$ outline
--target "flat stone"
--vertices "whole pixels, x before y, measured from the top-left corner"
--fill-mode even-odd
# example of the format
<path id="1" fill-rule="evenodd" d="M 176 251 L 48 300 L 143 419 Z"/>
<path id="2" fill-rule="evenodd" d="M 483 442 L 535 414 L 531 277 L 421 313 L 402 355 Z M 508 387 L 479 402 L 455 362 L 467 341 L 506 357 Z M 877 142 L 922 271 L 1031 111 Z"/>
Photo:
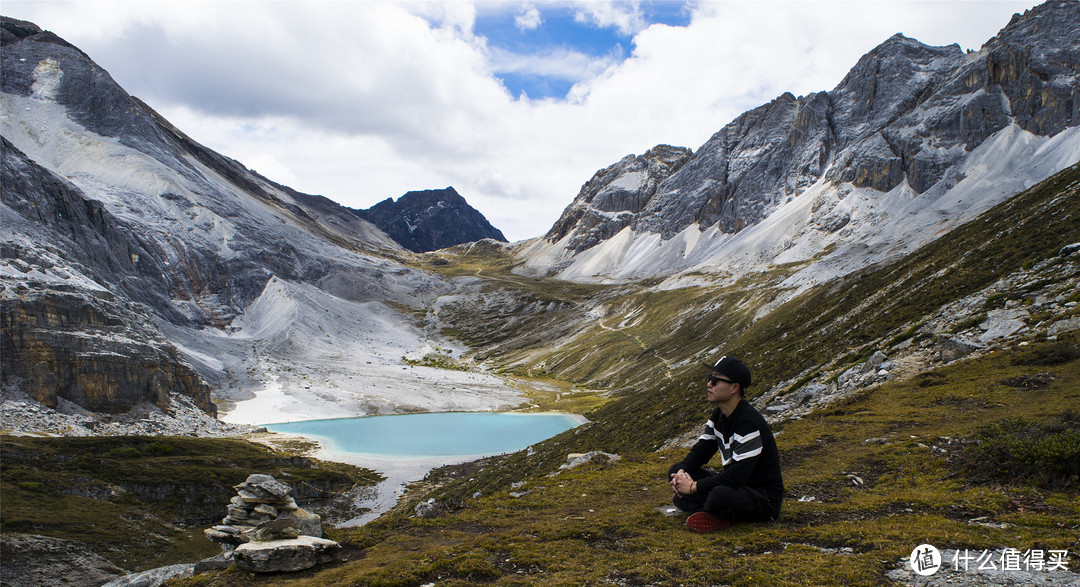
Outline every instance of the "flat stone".
<path id="1" fill-rule="evenodd" d="M 204 529 L 204 535 L 213 542 L 223 542 L 231 539 L 236 535 L 211 528 L 209 529 Z"/>
<path id="2" fill-rule="evenodd" d="M 210 528 L 213 530 L 229 534 L 237 535 L 241 533 L 241 530 L 235 526 L 229 525 L 217 525 Z"/>
<path id="3" fill-rule="evenodd" d="M 266 499 L 252 491 L 245 489 L 237 489 L 238 496 L 245 504 L 256 503 L 262 503 L 266 501 Z"/>
<path id="4" fill-rule="evenodd" d="M 256 532 L 263 531 L 263 535 L 284 533 L 291 529 L 295 529 L 298 534 L 316 537 L 322 537 L 321 517 L 301 509 L 292 511 L 286 512 L 274 519 L 262 522 L 256 526 Z"/>
<path id="5" fill-rule="evenodd" d="M 986 331 L 979 338 L 980 342 L 985 343 L 1002 338 L 1006 338 L 1025 329 L 1026 325 L 1023 320 L 1017 319 L 999 319 L 990 322 Z"/>
<path id="6" fill-rule="evenodd" d="M 268 504 L 260 504 L 255 507 L 254 512 L 265 515 L 269 516 L 273 518 L 278 516 L 278 512 L 276 508 Z"/>
<path id="7" fill-rule="evenodd" d="M 280 482 L 268 475 L 254 474 L 249 476 L 245 482 L 235 487 L 241 495 L 247 501 L 247 497 L 243 495 L 244 491 L 250 492 L 262 500 L 274 500 L 272 501 L 284 500 L 292 494 L 293 490 L 289 485 Z"/>
<path id="8" fill-rule="evenodd" d="M 254 513 L 248 517 L 247 522 L 256 525 L 269 521 L 273 519 L 272 517 L 264 514 L 256 514 Z"/>
<path id="9" fill-rule="evenodd" d="M 248 542 L 251 539 L 240 533 L 228 532 L 211 528 L 209 529 L 204 529 L 204 534 L 209 541 L 220 544 L 235 545 Z"/>
<path id="10" fill-rule="evenodd" d="M 979 349 L 984 348 L 983 344 L 958 336 L 947 336 L 940 339 L 938 343 L 939 349 L 943 359 L 947 361 L 952 361 L 972 353 Z"/>
<path id="11" fill-rule="evenodd" d="M 262 542 L 251 542 L 238 546 L 233 553 L 233 558 L 238 567 L 248 571 L 264 573 L 269 572 L 293 572 L 308 569 L 317 565 L 335 561 L 340 554 L 341 547 L 336 541 L 302 535 L 297 538 Z"/>

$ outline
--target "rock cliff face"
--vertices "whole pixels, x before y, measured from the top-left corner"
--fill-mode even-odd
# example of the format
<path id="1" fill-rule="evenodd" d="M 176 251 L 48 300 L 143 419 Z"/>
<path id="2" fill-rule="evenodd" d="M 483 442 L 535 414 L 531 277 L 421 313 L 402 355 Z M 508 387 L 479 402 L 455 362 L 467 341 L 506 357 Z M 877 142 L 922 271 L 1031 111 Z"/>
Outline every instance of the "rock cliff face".
<path id="1" fill-rule="evenodd" d="M 354 210 L 357 215 L 377 226 L 404 248 L 417 253 L 432 251 L 457 245 L 487 239 L 507 242 L 502 233 L 491 225 L 481 213 L 469 205 L 464 198 L 451 187 L 440 190 L 410 191 L 395 201 L 389 198 L 366 210 Z"/>
<path id="2" fill-rule="evenodd" d="M 0 359 L 6 383 L 17 381 L 20 389 L 46 406 L 57 407 L 61 398 L 93 411 L 111 413 L 127 411 L 142 403 L 151 403 L 167 411 L 171 391 L 187 396 L 201 409 L 211 415 L 216 414 L 209 388 L 202 379 L 179 355 L 174 346 L 163 339 L 156 330 L 147 326 L 153 322 L 146 308 L 118 299 L 107 291 L 93 294 L 60 288 L 37 288 L 21 285 L 0 290 Z"/>
<path id="3" fill-rule="evenodd" d="M 17 273 L 0 283 L 0 322 L 3 326 L 0 347 L 4 386 L 14 385 L 46 406 L 56 407 L 61 398 L 97 412 L 121 412 L 145 402 L 167 410 L 170 391 L 187 396 L 206 413 L 216 414 L 209 387 L 152 325 L 153 319 L 146 304 L 168 297 L 166 286 L 159 278 L 165 269 L 147 249 L 153 245 L 114 218 L 99 202 L 85 199 L 77 189 L 34 163 L 6 140 L 1 138 L 3 148 L 0 187 L 5 226 L 16 232 L 30 222 L 51 225 L 57 230 L 48 247 L 15 239 L 0 246 L 0 254 Z M 117 283 L 122 298 L 77 278 L 64 264 L 98 276 L 104 283 Z M 182 313 L 169 313 L 172 318 L 184 320 Z"/>
<path id="4" fill-rule="evenodd" d="M 974 172 L 964 168 L 975 149 L 1013 127 L 1037 137 L 1070 136 L 1080 122 L 1080 28 L 1080 3 L 1054 1 L 1017 16 L 978 52 L 966 54 L 957 46 L 931 47 L 898 33 L 861 58 L 834 90 L 796 97 L 788 93 L 733 120 L 684 160 L 651 169 L 648 182 L 628 188 L 628 174 L 614 172 L 633 161 L 657 156 L 652 151 L 638 158 L 630 157 L 594 175 L 539 247 L 530 248 L 526 256 L 545 248 L 543 257 L 526 264 L 559 270 L 573 264 L 578 255 L 628 227 L 639 241 L 650 234 L 666 242 L 694 227 L 731 236 L 757 224 L 816 185 L 835 202 L 851 190 L 867 189 L 883 195 L 902 188 L 910 199 L 927 194 L 921 202 L 927 206 Z M 612 276 L 634 273 L 620 264 L 641 263 L 641 255 L 631 258 L 626 242 L 621 241 L 609 251 L 594 252 L 580 259 L 607 258 L 608 270 L 589 269 Z M 680 260 L 666 263 L 668 272 L 693 266 L 719 251 L 703 252 L 702 247 L 714 244 L 719 236 L 699 242 L 689 236 Z M 605 198 L 593 199 L 594 194 L 613 192 L 634 205 L 614 210 Z M 851 214 L 843 210 L 823 225 L 828 233 L 844 227 Z M 1076 161 L 1074 157 L 1053 164 L 1021 189 Z M 786 234 L 790 246 L 797 244 L 798 234 Z M 654 151 L 670 152 L 672 147 L 657 147 Z M 1013 141 L 1028 141 L 1019 133 Z M 828 243 L 812 244 L 819 251 Z M 818 217 L 831 215 L 831 207 Z M 818 212 L 807 208 L 798 214 Z"/>

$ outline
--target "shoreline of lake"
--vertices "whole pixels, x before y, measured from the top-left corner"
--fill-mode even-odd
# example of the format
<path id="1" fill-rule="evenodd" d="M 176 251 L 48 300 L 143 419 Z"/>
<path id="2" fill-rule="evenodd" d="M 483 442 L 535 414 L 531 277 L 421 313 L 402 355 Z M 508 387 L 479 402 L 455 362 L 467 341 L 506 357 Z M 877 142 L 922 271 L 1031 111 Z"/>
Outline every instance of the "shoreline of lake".
<path id="1" fill-rule="evenodd" d="M 384 476 L 384 480 L 375 486 L 375 496 L 359 504 L 372 510 L 339 526 L 343 527 L 359 526 L 372 521 L 395 506 L 409 484 L 423 479 L 433 469 L 470 462 L 493 456 L 511 453 L 526 449 L 529 445 L 511 450 L 479 453 L 429 456 L 417 455 L 366 453 L 342 450 L 333 439 L 315 434 L 275 431 L 268 429 L 268 433 L 278 437 L 303 439 L 316 445 L 310 456 L 321 460 L 344 463 L 377 471 Z M 267 424 L 262 426 L 272 426 L 276 424 L 293 424 L 326 420 L 347 420 L 371 418 L 392 418 L 425 415 L 454 414 L 493 414 L 529 416 L 534 415 L 556 415 L 564 417 L 573 422 L 569 430 L 590 422 L 584 415 L 559 412 L 482 411 L 478 412 L 425 412 L 421 413 L 366 416 L 351 418 L 331 418 Z"/>

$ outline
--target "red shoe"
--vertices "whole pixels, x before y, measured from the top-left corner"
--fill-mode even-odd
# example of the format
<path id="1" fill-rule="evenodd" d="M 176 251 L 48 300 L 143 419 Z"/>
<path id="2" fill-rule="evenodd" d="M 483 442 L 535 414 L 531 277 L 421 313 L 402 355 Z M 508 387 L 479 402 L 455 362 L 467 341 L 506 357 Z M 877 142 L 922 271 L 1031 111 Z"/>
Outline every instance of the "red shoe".
<path id="1" fill-rule="evenodd" d="M 732 524 L 727 520 L 703 511 L 692 513 L 686 520 L 686 525 L 691 531 L 699 533 L 708 533 L 728 528 Z"/>

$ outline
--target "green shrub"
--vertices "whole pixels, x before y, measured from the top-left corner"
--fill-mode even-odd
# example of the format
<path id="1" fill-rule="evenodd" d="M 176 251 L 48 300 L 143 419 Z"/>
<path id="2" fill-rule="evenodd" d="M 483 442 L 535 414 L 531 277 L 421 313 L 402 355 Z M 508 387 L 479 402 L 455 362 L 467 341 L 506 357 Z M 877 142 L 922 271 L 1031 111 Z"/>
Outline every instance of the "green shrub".
<path id="1" fill-rule="evenodd" d="M 41 482 L 35 481 L 26 481 L 18 483 L 19 489 L 30 492 L 39 493 L 44 493 L 47 489 L 45 484 Z"/>
<path id="2" fill-rule="evenodd" d="M 140 452 L 137 448 L 129 446 L 119 447 L 110 449 L 106 452 L 106 456 L 112 458 L 137 458 L 141 456 Z"/>
<path id="3" fill-rule="evenodd" d="M 175 452 L 175 447 L 167 442 L 161 441 L 155 441 L 147 445 L 146 450 L 147 454 L 153 456 L 165 456 L 170 455 Z"/>
<path id="4" fill-rule="evenodd" d="M 1030 483 L 1051 490 L 1080 490 L 1080 415 L 1069 411 L 1048 421 L 1038 422 L 1023 418 L 1012 418 L 986 425 L 978 429 L 973 436 L 963 442 L 959 462 L 960 468 L 973 480 L 1013 484 Z"/>

